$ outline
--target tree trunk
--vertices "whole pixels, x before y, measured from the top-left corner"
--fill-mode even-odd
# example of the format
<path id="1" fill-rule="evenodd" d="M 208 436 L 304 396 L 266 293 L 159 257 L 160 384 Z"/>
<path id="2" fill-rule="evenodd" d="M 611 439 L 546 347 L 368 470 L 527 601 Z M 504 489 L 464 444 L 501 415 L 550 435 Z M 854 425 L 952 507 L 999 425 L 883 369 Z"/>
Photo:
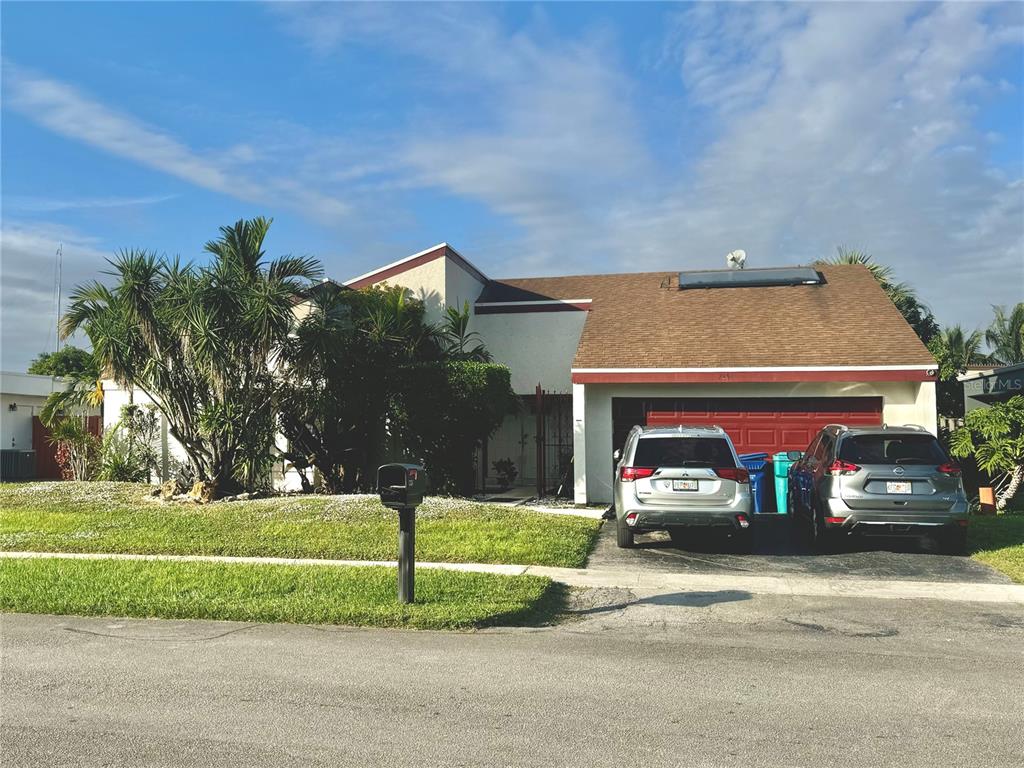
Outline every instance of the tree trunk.
<path id="1" fill-rule="evenodd" d="M 1019 489 L 1024 478 L 1024 466 L 1019 465 L 1012 471 L 1010 481 L 1004 489 L 999 494 L 996 501 L 996 509 L 1002 511 L 1007 505 L 1014 497 Z"/>

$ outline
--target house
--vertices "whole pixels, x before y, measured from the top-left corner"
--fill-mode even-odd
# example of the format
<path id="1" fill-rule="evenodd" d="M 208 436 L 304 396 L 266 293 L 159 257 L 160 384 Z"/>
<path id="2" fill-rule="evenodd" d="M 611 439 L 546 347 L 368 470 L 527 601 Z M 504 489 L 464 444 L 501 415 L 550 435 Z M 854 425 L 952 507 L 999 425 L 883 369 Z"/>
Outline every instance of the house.
<path id="1" fill-rule="evenodd" d="M 733 271 L 657 272 L 504 279 L 491 279 L 448 244 L 444 243 L 345 282 L 354 289 L 382 283 L 404 286 L 427 303 L 428 317 L 439 317 L 445 305 L 473 305 L 472 327 L 497 361 L 510 367 L 513 388 L 523 399 L 523 412 L 507 420 L 482 451 L 482 468 L 499 458 L 513 458 L 522 477 L 552 488 L 571 462 L 571 482 L 576 503 L 606 503 L 612 498 L 613 453 L 634 424 L 718 424 L 726 428 L 740 452 L 767 452 L 805 448 L 816 431 L 826 424 L 914 423 L 936 431 L 936 362 L 866 268 L 859 265 L 825 265 L 801 268 Z"/>
<path id="2" fill-rule="evenodd" d="M 816 431 L 826 424 L 914 423 L 936 431 L 936 362 L 866 268 L 857 264 L 742 271 L 656 272 L 492 279 L 449 244 L 443 243 L 346 281 L 343 286 L 354 289 L 383 284 L 402 286 L 425 303 L 427 320 L 440 321 L 447 306 L 472 306 L 470 330 L 477 332 L 496 361 L 509 366 L 513 390 L 521 397 L 522 408 L 492 435 L 479 455 L 482 486 L 493 480 L 493 462 L 509 458 L 519 471 L 519 481 L 546 490 L 567 485 L 577 503 L 606 503 L 612 499 L 613 453 L 634 424 L 719 424 L 727 430 L 740 452 L 770 452 L 805 448 Z M 107 381 L 106 420 L 115 419 L 128 395 Z M 274 482 L 291 485 L 279 472 Z M 181 454 L 170 444 L 163 454 Z"/>
<path id="3" fill-rule="evenodd" d="M 34 452 L 34 456 L 25 459 L 33 477 L 39 479 L 59 479 L 60 472 L 55 459 L 55 449 L 48 442 L 50 431 L 40 422 L 39 415 L 49 395 L 67 388 L 68 383 L 59 377 L 10 372 L 0 372 L 0 449 L 5 451 Z M 89 429 L 95 434 L 99 434 L 100 410 L 95 407 L 87 410 Z M 4 462 L 5 471 L 2 479 L 13 479 L 14 466 Z M 27 479 L 24 472 L 18 472 L 18 479 Z M 6 476 L 9 470 L 12 474 L 12 478 Z"/>
<path id="4" fill-rule="evenodd" d="M 987 367 L 975 366 L 957 379 L 962 382 L 965 408 L 966 413 L 993 403 L 1007 400 L 1012 396 L 1024 394 L 1024 363 L 1001 367 Z"/>

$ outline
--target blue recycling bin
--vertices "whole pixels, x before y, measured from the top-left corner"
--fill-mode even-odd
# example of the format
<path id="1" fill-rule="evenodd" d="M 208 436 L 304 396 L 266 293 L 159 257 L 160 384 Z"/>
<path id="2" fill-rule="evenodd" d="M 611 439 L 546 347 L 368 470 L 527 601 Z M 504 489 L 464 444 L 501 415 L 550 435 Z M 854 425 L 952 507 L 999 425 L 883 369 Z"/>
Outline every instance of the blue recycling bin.
<path id="1" fill-rule="evenodd" d="M 769 511 L 766 495 L 767 488 L 769 484 L 767 479 L 768 473 L 767 469 L 769 454 L 765 453 L 740 454 L 739 459 L 750 475 L 751 492 L 753 498 L 754 514 L 761 514 Z"/>

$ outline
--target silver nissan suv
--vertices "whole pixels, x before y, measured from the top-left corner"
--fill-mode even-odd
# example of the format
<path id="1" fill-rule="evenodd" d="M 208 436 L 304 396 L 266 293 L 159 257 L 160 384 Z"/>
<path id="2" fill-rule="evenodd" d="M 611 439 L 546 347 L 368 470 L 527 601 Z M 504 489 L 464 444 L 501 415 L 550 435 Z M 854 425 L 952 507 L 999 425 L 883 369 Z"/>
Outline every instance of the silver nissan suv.
<path id="1" fill-rule="evenodd" d="M 635 533 L 666 529 L 674 541 L 679 541 L 688 526 L 721 527 L 729 531 L 741 547 L 749 548 L 752 501 L 748 471 L 741 465 L 731 440 L 722 428 L 697 426 L 659 427 L 633 426 L 622 449 L 615 452 L 616 467 L 614 494 L 618 547 L 633 547 Z"/>
<path id="2" fill-rule="evenodd" d="M 828 549 L 841 536 L 854 533 L 894 536 L 936 534 L 944 549 L 951 553 L 962 553 L 966 548 L 968 503 L 961 479 L 961 470 L 949 457 L 935 436 L 922 427 L 910 426 L 847 427 L 842 425 L 830 425 L 822 429 L 791 469 L 789 476 L 789 501 L 793 522 L 806 533 L 817 548 Z"/>

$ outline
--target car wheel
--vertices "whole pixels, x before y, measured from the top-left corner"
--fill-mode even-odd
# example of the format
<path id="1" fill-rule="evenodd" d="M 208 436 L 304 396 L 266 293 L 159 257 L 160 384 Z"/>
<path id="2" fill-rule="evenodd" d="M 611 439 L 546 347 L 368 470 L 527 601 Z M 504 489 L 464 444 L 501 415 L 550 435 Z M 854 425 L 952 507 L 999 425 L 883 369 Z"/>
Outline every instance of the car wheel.
<path id="1" fill-rule="evenodd" d="M 813 550 L 820 554 L 825 554 L 830 553 L 835 549 L 836 538 L 835 534 L 827 529 L 822 515 L 816 511 L 812 507 L 810 511 L 810 536 Z"/>
<path id="2" fill-rule="evenodd" d="M 791 527 L 797 532 L 801 533 L 801 523 L 802 513 L 797 504 L 797 498 L 793 491 L 792 487 L 789 487 L 787 493 L 787 510 Z"/>
<path id="3" fill-rule="evenodd" d="M 634 545 L 634 531 L 628 527 L 623 519 L 616 519 L 617 546 L 620 548 L 632 548 Z"/>
<path id="4" fill-rule="evenodd" d="M 958 526 L 950 526 L 942 531 L 940 537 L 940 545 L 942 550 L 945 554 L 962 556 L 967 554 L 967 528 Z"/>

